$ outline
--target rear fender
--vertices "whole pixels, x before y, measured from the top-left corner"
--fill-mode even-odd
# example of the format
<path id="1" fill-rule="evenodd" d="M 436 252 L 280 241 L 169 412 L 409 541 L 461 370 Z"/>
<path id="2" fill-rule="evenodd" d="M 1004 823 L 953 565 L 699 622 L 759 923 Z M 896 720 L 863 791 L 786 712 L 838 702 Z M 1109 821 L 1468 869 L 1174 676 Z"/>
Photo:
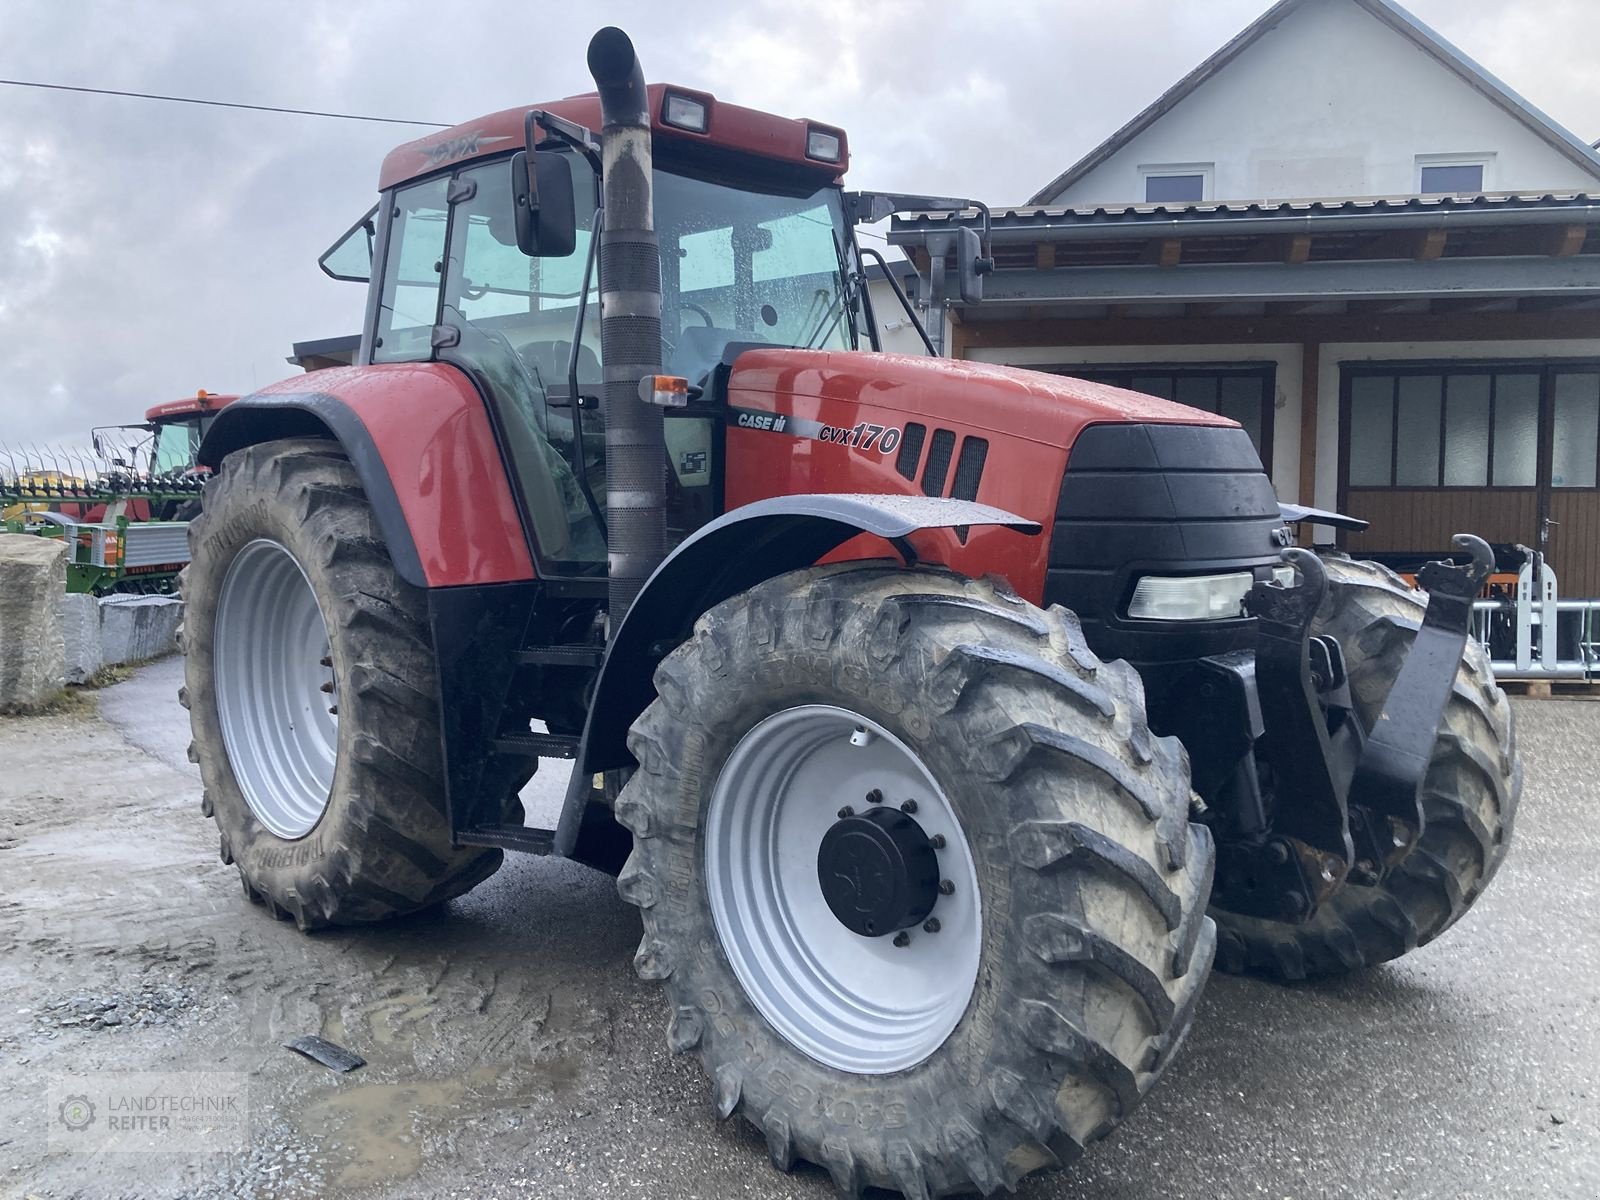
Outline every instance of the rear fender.
<path id="1" fill-rule="evenodd" d="M 416 363 L 336 368 L 286 380 L 229 404 L 217 414 L 201 448 L 198 462 L 215 470 L 229 453 L 253 444 L 285 437 L 320 436 L 337 441 L 355 466 L 399 575 L 410 585 L 427 588 L 525 581 L 535 577 L 530 548 L 483 401 L 467 375 L 445 364 Z"/>
<path id="2" fill-rule="evenodd" d="M 998 526 L 1034 536 L 1042 527 L 1036 522 L 977 502 L 944 498 L 854 494 L 780 496 L 742 506 L 708 524 L 682 543 L 651 575 L 613 637 L 599 675 L 556 838 L 555 852 L 587 860 L 579 835 L 594 773 L 634 764 L 625 742 L 629 727 L 654 698 L 653 673 L 660 661 L 693 633 L 695 619 L 715 605 L 779 574 L 813 565 L 844 543 L 865 533 L 889 540 L 910 563 L 920 557 L 909 539 L 920 531 L 975 526 Z"/>

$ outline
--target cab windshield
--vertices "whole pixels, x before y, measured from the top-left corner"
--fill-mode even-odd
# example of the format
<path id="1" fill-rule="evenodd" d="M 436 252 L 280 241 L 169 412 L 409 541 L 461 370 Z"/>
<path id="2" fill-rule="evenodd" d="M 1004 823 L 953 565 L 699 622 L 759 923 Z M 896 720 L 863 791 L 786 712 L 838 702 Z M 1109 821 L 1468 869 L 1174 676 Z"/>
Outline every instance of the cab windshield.
<path id="1" fill-rule="evenodd" d="M 597 268 L 590 260 L 596 220 L 596 177 L 583 157 L 557 150 L 540 151 L 562 157 L 572 174 L 578 226 L 577 249 L 568 257 L 529 258 L 516 245 L 509 157 L 480 163 L 396 191 L 373 340 L 374 362 L 444 358 L 477 375 L 494 409 L 546 569 L 604 572 L 604 414 L 594 408 L 575 414 L 567 386 L 570 365 L 575 365 L 580 396 L 598 396 L 602 379 Z M 702 386 L 717 366 L 756 346 L 852 349 L 860 321 L 847 255 L 853 251 L 837 188 L 732 185 L 659 165 L 654 178 L 655 217 L 662 262 L 663 369 Z M 671 422 L 669 450 L 679 492 L 709 516 L 715 440 L 683 420 Z M 585 306 L 577 351 L 572 342 L 579 305 Z M 435 325 L 447 331 L 440 346 Z"/>
<path id="2" fill-rule="evenodd" d="M 845 349 L 854 347 L 857 318 L 847 286 L 846 249 L 849 245 L 838 188 L 827 187 L 798 194 L 743 189 L 659 170 L 655 178 L 655 212 L 663 265 L 663 355 L 666 370 L 699 384 L 717 364 L 743 350 L 763 345 L 820 349 Z"/>
<path id="3" fill-rule="evenodd" d="M 155 430 L 152 457 L 151 473 L 157 475 L 177 474 L 190 470 L 195 466 L 200 445 L 211 423 L 211 417 L 197 417 L 189 420 L 158 425 Z"/>

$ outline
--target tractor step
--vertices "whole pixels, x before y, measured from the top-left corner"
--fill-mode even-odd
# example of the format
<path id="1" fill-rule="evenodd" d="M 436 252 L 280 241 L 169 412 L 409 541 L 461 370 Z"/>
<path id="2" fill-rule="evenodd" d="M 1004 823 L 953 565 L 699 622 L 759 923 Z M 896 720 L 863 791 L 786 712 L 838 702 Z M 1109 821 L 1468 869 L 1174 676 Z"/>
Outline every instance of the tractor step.
<path id="1" fill-rule="evenodd" d="M 581 743 L 579 737 L 529 732 L 502 735 L 496 738 L 493 744 L 494 751 L 503 754 L 542 758 L 575 759 Z"/>
<path id="2" fill-rule="evenodd" d="M 554 645 L 522 649 L 517 654 L 517 663 L 525 665 L 596 667 L 600 665 L 604 656 L 604 648 L 598 645 L 581 644 Z"/>
<path id="3" fill-rule="evenodd" d="M 511 825 L 493 825 L 472 828 L 457 835 L 456 840 L 459 845 L 485 846 L 536 854 L 548 854 L 552 851 L 555 831 Z"/>

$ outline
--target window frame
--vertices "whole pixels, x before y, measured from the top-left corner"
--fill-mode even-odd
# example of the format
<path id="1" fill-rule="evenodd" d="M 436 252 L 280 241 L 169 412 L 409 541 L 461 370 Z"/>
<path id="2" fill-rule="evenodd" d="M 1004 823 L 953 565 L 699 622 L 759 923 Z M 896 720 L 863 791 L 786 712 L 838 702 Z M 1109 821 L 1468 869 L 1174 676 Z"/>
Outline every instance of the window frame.
<path id="1" fill-rule="evenodd" d="M 1473 194 L 1481 194 L 1489 191 L 1491 169 L 1496 156 L 1491 152 L 1474 152 L 1476 153 L 1420 154 L 1415 156 L 1414 182 L 1419 196 L 1469 194 L 1456 190 L 1433 192 L 1425 190 L 1423 186 L 1423 171 L 1429 168 L 1480 167 L 1480 187 Z"/>
<path id="2" fill-rule="evenodd" d="M 317 259 L 318 267 L 332 280 L 370 284 L 374 277 L 374 269 L 379 259 L 377 220 L 380 207 L 385 203 L 382 198 L 359 218 L 326 249 Z M 368 254 L 368 269 L 365 277 L 340 273 L 330 265 L 330 261 L 358 232 L 366 234 Z"/>
<path id="3" fill-rule="evenodd" d="M 1214 162 L 1193 162 L 1187 163 L 1141 164 L 1137 167 L 1141 204 L 1158 204 L 1206 203 L 1214 200 Z M 1201 179 L 1201 196 L 1197 201 L 1152 201 L 1148 199 L 1149 181 L 1155 178 L 1179 178 L 1197 176 Z"/>
<path id="4" fill-rule="evenodd" d="M 1552 494 L 1600 492 L 1600 437 L 1595 440 L 1595 485 L 1557 485 L 1552 482 L 1554 425 L 1554 377 L 1565 374 L 1600 374 L 1600 358 L 1551 358 L 1537 359 L 1452 360 L 1445 359 L 1345 362 L 1340 364 L 1340 401 L 1338 504 L 1344 510 L 1351 492 L 1536 493 L 1546 491 Z M 1448 413 L 1448 376 L 1485 375 L 1491 377 L 1486 470 L 1487 484 L 1445 484 L 1445 435 Z M 1532 484 L 1494 484 L 1495 399 L 1498 388 L 1494 376 L 1530 373 L 1539 377 L 1534 476 Z M 1397 440 L 1399 379 L 1406 376 L 1439 377 L 1441 393 L 1437 484 L 1396 484 L 1398 447 Z M 1391 456 L 1388 485 L 1350 483 L 1353 385 L 1356 378 L 1394 376 L 1396 393 L 1391 412 Z"/>
<path id="5" fill-rule="evenodd" d="M 388 281 L 389 260 L 397 250 L 394 234 L 396 207 L 407 193 L 443 182 L 446 186 L 444 237 L 435 292 L 432 328 L 436 329 L 441 323 L 445 296 L 443 268 L 450 244 L 451 226 L 455 206 L 448 199 L 449 183 L 461 169 L 457 166 L 408 180 L 382 193 L 378 209 L 381 263 L 375 260 L 373 278 L 368 285 L 368 306 L 364 324 L 361 360 L 365 365 L 380 363 L 437 361 L 437 350 L 430 343 L 427 352 L 419 357 L 389 357 L 379 360 L 376 356 L 379 345 L 379 333 Z"/>
<path id="6" fill-rule="evenodd" d="M 1218 380 L 1220 404 L 1220 383 L 1225 378 L 1253 378 L 1262 381 L 1261 445 L 1258 450 L 1265 472 L 1271 477 L 1273 467 L 1278 364 L 1273 361 L 1252 360 L 1222 361 L 1080 363 L 1029 364 L 1028 369 L 1134 390 L 1131 386 L 1132 379 L 1139 376 L 1208 377 Z M 1220 410 L 1211 410 L 1222 416 Z"/>

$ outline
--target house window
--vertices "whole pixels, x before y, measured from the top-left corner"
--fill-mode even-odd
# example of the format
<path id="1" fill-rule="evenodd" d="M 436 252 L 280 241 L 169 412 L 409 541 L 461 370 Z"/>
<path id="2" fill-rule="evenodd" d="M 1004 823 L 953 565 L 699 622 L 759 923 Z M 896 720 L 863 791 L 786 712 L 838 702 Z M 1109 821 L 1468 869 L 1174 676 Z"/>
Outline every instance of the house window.
<path id="1" fill-rule="evenodd" d="M 1484 157 L 1419 156 L 1417 160 L 1418 170 L 1418 189 L 1420 194 L 1478 194 L 1484 191 L 1488 159 Z"/>
<path id="2" fill-rule="evenodd" d="M 1347 483 L 1353 489 L 1482 488 L 1532 488 L 1540 486 L 1541 421 L 1551 429 L 1548 486 L 1556 488 L 1593 488 L 1600 484 L 1600 368 L 1503 365 L 1346 369 Z"/>
<path id="3" fill-rule="evenodd" d="M 1212 164 L 1169 164 L 1140 166 L 1139 172 L 1144 184 L 1144 198 L 1146 203 L 1195 203 L 1209 199 Z"/>
<path id="4" fill-rule="evenodd" d="M 1270 472 L 1275 369 L 1272 365 L 1232 364 L 1171 367 L 1153 364 L 1140 366 L 1053 366 L 1040 369 L 1139 392 L 1218 414 L 1236 421 L 1246 430 L 1266 467 Z"/>
<path id="5" fill-rule="evenodd" d="M 1573 373 L 1558 374 L 1554 379 L 1552 487 L 1561 488 L 1589 488 L 1597 485 L 1596 443 L 1600 441 L 1600 373 Z"/>

